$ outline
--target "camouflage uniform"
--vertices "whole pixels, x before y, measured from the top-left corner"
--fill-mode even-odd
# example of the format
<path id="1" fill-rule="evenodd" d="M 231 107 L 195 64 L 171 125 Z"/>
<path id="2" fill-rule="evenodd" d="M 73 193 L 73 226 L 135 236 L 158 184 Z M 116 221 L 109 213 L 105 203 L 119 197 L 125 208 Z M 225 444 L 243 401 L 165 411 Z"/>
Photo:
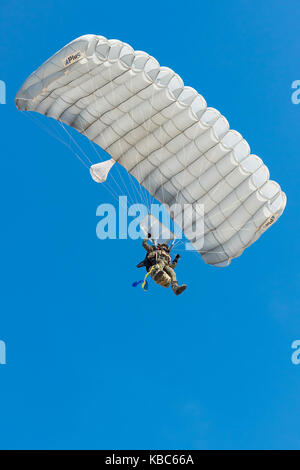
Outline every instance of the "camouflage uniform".
<path id="1" fill-rule="evenodd" d="M 148 239 L 147 238 L 143 240 L 143 248 L 148 252 L 147 258 L 151 263 L 153 267 L 151 269 L 151 277 L 159 284 L 164 287 L 169 287 L 170 283 L 171 284 L 173 292 L 178 295 L 187 287 L 185 286 L 178 286 L 176 274 L 174 270 L 177 265 L 178 260 L 177 256 L 172 262 L 171 257 L 167 251 L 163 249 L 158 249 L 148 243 Z"/>

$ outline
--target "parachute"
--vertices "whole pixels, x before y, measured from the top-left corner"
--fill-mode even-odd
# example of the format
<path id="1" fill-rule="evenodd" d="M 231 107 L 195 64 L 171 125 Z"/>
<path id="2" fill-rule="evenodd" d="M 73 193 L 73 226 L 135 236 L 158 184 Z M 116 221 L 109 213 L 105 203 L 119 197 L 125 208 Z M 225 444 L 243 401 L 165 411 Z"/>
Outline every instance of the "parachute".
<path id="1" fill-rule="evenodd" d="M 182 79 L 169 68 L 160 66 L 156 60 L 145 52 L 135 51 L 129 45 L 118 40 L 107 40 L 104 36 L 86 35 L 76 39 L 64 47 L 32 73 L 17 94 L 15 102 L 19 110 L 38 112 L 69 125 L 97 144 L 111 156 L 110 160 L 92 165 L 90 169 L 93 180 L 104 183 L 110 169 L 116 162 L 124 167 L 155 199 L 169 207 L 174 203 L 190 204 L 194 207 L 198 218 L 203 218 L 203 232 L 192 236 L 193 221 L 182 221 L 181 228 L 206 263 L 216 266 L 227 266 L 233 258 L 237 257 L 280 217 L 286 205 L 286 196 L 277 183 L 269 179 L 269 170 L 258 156 L 250 154 L 249 145 L 239 132 L 229 129 L 228 121 L 216 109 L 208 107 L 204 98 L 192 88 L 184 85 Z M 204 215 L 196 209 L 200 203 L 204 205 Z M 173 218 L 181 214 L 172 213 Z"/>

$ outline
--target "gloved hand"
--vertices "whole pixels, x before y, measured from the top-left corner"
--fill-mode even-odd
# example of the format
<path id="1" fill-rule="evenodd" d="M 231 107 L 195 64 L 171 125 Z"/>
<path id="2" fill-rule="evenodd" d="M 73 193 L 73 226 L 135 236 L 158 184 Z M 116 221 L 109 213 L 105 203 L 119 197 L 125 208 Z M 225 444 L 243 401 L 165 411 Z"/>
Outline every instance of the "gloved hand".
<path id="1" fill-rule="evenodd" d="M 150 237 L 151 239 L 151 234 L 150 233 L 147 234 L 149 239 Z"/>
<path id="2" fill-rule="evenodd" d="M 180 259 L 181 256 L 178 254 L 175 256 L 175 260 L 178 261 L 176 260 Z"/>

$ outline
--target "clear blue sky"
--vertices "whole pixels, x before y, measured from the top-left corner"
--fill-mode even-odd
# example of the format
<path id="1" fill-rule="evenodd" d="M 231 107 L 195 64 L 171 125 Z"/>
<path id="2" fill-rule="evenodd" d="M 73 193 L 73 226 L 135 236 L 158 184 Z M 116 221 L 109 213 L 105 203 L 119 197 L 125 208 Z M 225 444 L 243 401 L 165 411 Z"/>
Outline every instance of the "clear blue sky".
<path id="1" fill-rule="evenodd" d="M 0 105 L 1 133 L 1 295 L 0 338 L 7 343 L 7 365 L 0 365 L 0 448 L 46 449 L 50 448 L 143 449 L 231 449 L 300 448 L 299 421 L 300 366 L 291 364 L 291 342 L 300 338 L 299 301 L 299 128 L 300 106 L 291 103 L 291 83 L 299 78 L 299 24 L 300 6 L 298 1 L 202 1 L 126 2 L 5 0 L 0 7 L 0 31 L 1 79 L 7 83 L 7 105 Z M 271 177 L 279 182 L 288 195 L 287 208 L 279 221 L 226 270 L 209 267 L 197 255 L 185 254 L 178 268 L 179 279 L 188 283 L 188 290 L 180 297 L 153 285 L 148 293 L 131 287 L 131 282 L 140 277 L 134 265 L 144 257 L 139 241 L 101 241 L 96 238 L 96 207 L 103 202 L 115 202 L 108 191 L 91 181 L 88 173 L 71 152 L 15 109 L 14 96 L 26 77 L 49 56 L 74 38 L 88 33 L 121 39 L 137 49 L 146 51 L 181 75 L 187 85 L 192 86 L 227 117 L 232 128 L 238 130 L 249 141 L 252 152 L 261 156 L 270 169 Z"/>

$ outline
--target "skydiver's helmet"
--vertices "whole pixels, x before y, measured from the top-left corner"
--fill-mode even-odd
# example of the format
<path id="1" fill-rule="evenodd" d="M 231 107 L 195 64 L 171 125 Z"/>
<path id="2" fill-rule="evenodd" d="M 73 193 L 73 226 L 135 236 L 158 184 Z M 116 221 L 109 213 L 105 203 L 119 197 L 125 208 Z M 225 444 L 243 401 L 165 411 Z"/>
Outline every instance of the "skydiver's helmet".
<path id="1" fill-rule="evenodd" d="M 168 243 L 159 243 L 161 244 L 157 244 L 157 249 L 159 250 L 163 250 L 167 252 L 168 254 L 171 251 L 172 245 L 169 246 Z"/>

